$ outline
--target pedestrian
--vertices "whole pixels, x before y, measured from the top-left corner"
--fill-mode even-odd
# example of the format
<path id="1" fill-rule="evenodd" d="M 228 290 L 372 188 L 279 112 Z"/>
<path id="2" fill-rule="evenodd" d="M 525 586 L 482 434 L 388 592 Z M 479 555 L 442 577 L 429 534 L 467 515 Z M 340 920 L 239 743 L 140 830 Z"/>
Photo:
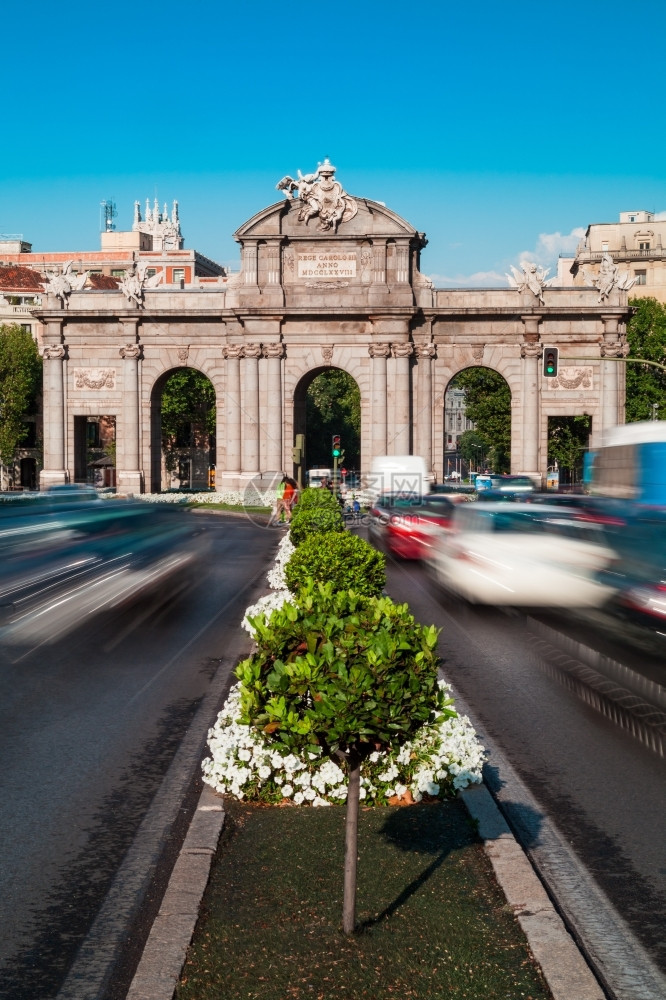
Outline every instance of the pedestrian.
<path id="1" fill-rule="evenodd" d="M 297 485 L 293 479 L 289 477 L 285 477 L 284 489 L 281 502 L 286 522 L 289 523 L 291 519 L 292 507 L 295 502 L 297 494 Z"/>
<path id="2" fill-rule="evenodd" d="M 285 475 L 277 486 L 275 503 L 269 521 L 269 526 L 272 526 L 280 522 L 284 519 L 284 494 L 286 486 L 287 477 Z"/>

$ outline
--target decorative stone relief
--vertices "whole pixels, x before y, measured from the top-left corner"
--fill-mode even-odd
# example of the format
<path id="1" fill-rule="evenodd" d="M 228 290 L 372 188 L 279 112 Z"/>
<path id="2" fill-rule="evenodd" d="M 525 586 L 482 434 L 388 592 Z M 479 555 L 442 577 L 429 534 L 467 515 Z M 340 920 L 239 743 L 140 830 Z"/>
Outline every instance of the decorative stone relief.
<path id="1" fill-rule="evenodd" d="M 426 344 L 422 345 L 414 345 L 414 352 L 417 358 L 427 360 L 436 358 L 436 348 L 434 344 Z"/>
<path id="2" fill-rule="evenodd" d="M 76 389 L 88 389 L 92 390 L 109 389 L 115 389 L 115 384 L 116 370 L 113 368 L 73 368 L 73 375 Z"/>
<path id="3" fill-rule="evenodd" d="M 375 343 L 369 345 L 368 350 L 371 358 L 388 358 L 391 352 L 389 343 Z"/>
<path id="4" fill-rule="evenodd" d="M 262 351 L 262 347 L 260 343 L 251 343 L 244 344 L 244 358 L 257 358 L 261 357 Z"/>
<path id="5" fill-rule="evenodd" d="M 227 345 L 223 350 L 223 357 L 228 360 L 230 359 L 234 360 L 242 358 L 244 354 L 244 349 L 243 345 L 237 344 Z"/>
<path id="6" fill-rule="evenodd" d="M 123 277 L 119 284 L 119 289 L 129 302 L 133 302 L 139 308 L 143 307 L 144 289 L 156 287 L 161 281 L 164 274 L 160 271 L 149 277 L 145 276 L 148 265 L 147 261 L 138 261 L 134 259 L 130 269 Z"/>
<path id="7" fill-rule="evenodd" d="M 137 344 L 128 344 L 118 350 L 122 359 L 138 359 L 141 355 L 141 346 Z"/>
<path id="8" fill-rule="evenodd" d="M 333 347 L 322 347 L 321 351 L 322 353 L 322 357 L 325 363 L 330 365 L 332 363 L 333 353 Z"/>
<path id="9" fill-rule="evenodd" d="M 536 358 L 538 359 L 542 357 L 542 345 L 537 342 L 531 341 L 521 344 L 521 358 Z"/>
<path id="10" fill-rule="evenodd" d="M 475 361 L 480 362 L 483 360 L 485 348 L 485 345 L 478 345 L 473 347 L 472 352 L 472 356 Z"/>
<path id="11" fill-rule="evenodd" d="M 336 232 L 339 224 L 350 220 L 358 213 L 357 201 L 345 193 L 340 183 L 333 179 L 336 169 L 326 157 L 324 164 L 320 164 L 315 172 L 304 175 L 298 170 L 296 180 L 288 175 L 282 178 L 276 186 L 278 190 L 284 191 L 286 197 L 300 200 L 301 206 L 298 215 L 298 221 L 308 225 L 310 218 L 318 218 L 318 230 L 324 232 Z"/>
<path id="12" fill-rule="evenodd" d="M 394 358 L 401 358 L 410 357 L 413 353 L 414 348 L 412 343 L 399 343 L 394 345 L 393 346 L 392 351 Z"/>
<path id="13" fill-rule="evenodd" d="M 555 378 L 543 380 L 543 388 L 548 389 L 573 390 L 585 389 L 586 390 L 592 389 L 593 383 L 593 367 L 568 366 L 564 369 L 560 368 L 558 374 Z"/>
<path id="14" fill-rule="evenodd" d="M 339 288 L 337 289 L 348 287 L 349 283 L 348 281 L 340 280 L 322 280 L 320 281 L 310 281 L 306 282 L 308 287 L 317 288 L 325 288 L 331 289 Z"/>
<path id="15" fill-rule="evenodd" d="M 610 254 L 604 252 L 598 274 L 594 274 L 585 268 L 581 268 L 587 285 L 598 289 L 600 294 L 598 299 L 599 303 L 607 299 L 615 288 L 622 290 L 628 290 L 634 285 L 637 279 L 627 271 L 620 272 L 618 267 L 614 262 Z"/>
<path id="16" fill-rule="evenodd" d="M 516 288 L 520 293 L 531 292 L 543 305 L 544 301 L 544 289 L 556 279 L 546 279 L 550 269 L 545 269 L 531 262 L 521 262 L 522 273 L 511 264 L 512 275 L 505 274 L 511 287 Z"/>
<path id="17" fill-rule="evenodd" d="M 62 345 L 48 345 L 43 348 L 42 355 L 45 360 L 59 360 L 64 358 L 66 353 L 65 347 Z"/>
<path id="18" fill-rule="evenodd" d="M 620 338 L 605 340 L 600 344 L 600 353 L 601 357 L 618 358 L 624 357 L 628 355 L 630 349 L 629 345 L 623 342 Z"/>
<path id="19" fill-rule="evenodd" d="M 361 281 L 364 283 L 372 283 L 374 257 L 373 252 L 371 247 L 367 246 L 367 247 L 362 248 L 360 256 L 361 276 Z"/>
<path id="20" fill-rule="evenodd" d="M 263 345 L 263 356 L 267 358 L 276 358 L 281 359 L 284 355 L 284 345 L 280 342 L 274 342 Z"/>
<path id="21" fill-rule="evenodd" d="M 83 290 L 88 277 L 88 271 L 78 274 L 72 274 L 73 261 L 68 261 L 62 267 L 62 271 L 50 272 L 47 273 L 47 294 L 52 295 L 60 299 L 63 308 L 67 308 L 69 303 L 69 297 L 72 291 Z"/>
<path id="22" fill-rule="evenodd" d="M 181 364 L 186 365 L 188 361 L 189 357 L 189 345 L 185 346 L 182 346 L 177 349 L 177 353 L 178 359 Z"/>

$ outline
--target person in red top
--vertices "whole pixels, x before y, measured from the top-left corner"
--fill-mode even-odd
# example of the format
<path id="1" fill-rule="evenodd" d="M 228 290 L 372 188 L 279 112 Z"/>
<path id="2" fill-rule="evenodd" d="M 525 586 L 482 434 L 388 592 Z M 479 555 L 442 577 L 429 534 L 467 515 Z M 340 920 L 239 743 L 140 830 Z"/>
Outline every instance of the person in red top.
<path id="1" fill-rule="evenodd" d="M 284 511 L 286 521 L 289 522 L 291 518 L 292 508 L 297 496 L 296 484 L 293 479 L 287 477 L 285 482 L 284 491 L 282 497 L 282 508 Z"/>

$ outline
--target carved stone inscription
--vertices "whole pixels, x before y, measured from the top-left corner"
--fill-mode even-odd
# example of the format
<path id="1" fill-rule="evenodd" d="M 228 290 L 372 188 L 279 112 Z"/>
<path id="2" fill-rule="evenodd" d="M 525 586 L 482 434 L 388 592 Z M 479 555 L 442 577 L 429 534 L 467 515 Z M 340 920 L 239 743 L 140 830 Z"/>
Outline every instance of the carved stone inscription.
<path id="1" fill-rule="evenodd" d="M 328 251 L 298 252 L 297 261 L 297 278 L 314 279 L 329 279 L 356 278 L 356 252 Z"/>

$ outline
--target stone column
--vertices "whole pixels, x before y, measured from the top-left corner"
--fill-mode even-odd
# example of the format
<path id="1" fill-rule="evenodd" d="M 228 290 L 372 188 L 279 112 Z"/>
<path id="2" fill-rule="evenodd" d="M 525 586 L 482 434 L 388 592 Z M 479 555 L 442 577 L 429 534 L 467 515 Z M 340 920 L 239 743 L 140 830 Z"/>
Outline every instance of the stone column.
<path id="1" fill-rule="evenodd" d="M 258 363 L 262 352 L 261 343 L 246 343 L 244 347 L 244 395 L 242 441 L 242 472 L 244 478 L 253 478 L 259 474 L 259 374 Z"/>
<path id="2" fill-rule="evenodd" d="M 416 417 L 416 452 L 423 457 L 429 472 L 433 469 L 432 450 L 432 361 L 436 355 L 435 344 L 415 345 L 415 352 L 417 359 L 417 371 L 418 375 L 417 396 L 418 411 Z"/>
<path id="3" fill-rule="evenodd" d="M 530 339 L 521 345 L 521 357 L 524 361 L 523 372 L 522 436 L 522 455 L 514 456 L 512 451 L 511 471 L 537 476 L 541 475 L 538 459 L 539 451 L 539 430 L 540 432 L 538 381 L 539 377 L 539 363 L 542 356 L 542 347 L 538 341 Z M 512 427 L 512 446 L 516 439 Z"/>
<path id="4" fill-rule="evenodd" d="M 224 400 L 224 415 L 223 428 L 225 449 L 223 462 L 218 462 L 217 467 L 223 475 L 216 476 L 216 484 L 218 488 L 223 485 L 236 490 L 241 468 L 241 383 L 240 360 L 243 355 L 243 345 L 233 344 L 225 347 L 223 352 L 226 363 L 226 388 Z M 218 430 L 218 452 L 222 445 L 222 435 Z"/>
<path id="5" fill-rule="evenodd" d="M 46 345 L 42 353 L 45 361 L 43 411 L 44 437 L 44 467 L 40 474 L 40 488 L 44 489 L 51 485 L 66 484 L 68 476 L 65 461 L 65 410 L 64 367 L 63 363 L 66 353 L 64 345 L 60 344 Z"/>
<path id="6" fill-rule="evenodd" d="M 267 395 L 265 420 L 264 424 L 266 437 L 266 474 L 276 473 L 284 469 L 282 431 L 283 423 L 282 400 L 282 358 L 284 354 L 284 347 L 282 343 L 270 343 L 263 346 L 263 354 L 267 359 Z"/>
<path id="7" fill-rule="evenodd" d="M 602 394 L 601 419 L 601 432 L 618 425 L 622 415 L 620 411 L 620 390 L 625 374 L 621 369 L 626 368 L 622 362 L 615 360 L 601 362 L 600 367 L 601 390 Z M 624 357 L 628 352 L 628 348 L 620 334 L 618 328 L 619 321 L 617 315 L 601 315 L 604 326 L 603 342 L 600 347 L 601 358 L 615 359 Z"/>
<path id="8" fill-rule="evenodd" d="M 372 445 L 371 458 L 387 455 L 387 359 L 390 353 L 390 343 L 374 343 L 369 346 L 369 354 L 372 359 L 371 378 L 371 409 Z"/>
<path id="9" fill-rule="evenodd" d="M 143 492 L 143 476 L 140 465 L 139 388 L 138 366 L 141 353 L 140 344 L 128 343 L 118 351 L 123 361 L 123 382 L 122 421 L 120 429 L 122 435 L 122 448 L 117 448 L 117 454 L 122 455 L 122 466 L 117 472 L 117 486 L 118 492 L 131 494 Z M 119 433 L 117 426 L 116 431 L 117 438 Z"/>
<path id="10" fill-rule="evenodd" d="M 410 385 L 410 357 L 413 352 L 413 343 L 406 342 L 393 345 L 393 356 L 395 360 L 396 373 L 394 423 L 392 430 L 392 442 L 390 450 L 392 454 L 403 455 L 411 454 Z"/>

